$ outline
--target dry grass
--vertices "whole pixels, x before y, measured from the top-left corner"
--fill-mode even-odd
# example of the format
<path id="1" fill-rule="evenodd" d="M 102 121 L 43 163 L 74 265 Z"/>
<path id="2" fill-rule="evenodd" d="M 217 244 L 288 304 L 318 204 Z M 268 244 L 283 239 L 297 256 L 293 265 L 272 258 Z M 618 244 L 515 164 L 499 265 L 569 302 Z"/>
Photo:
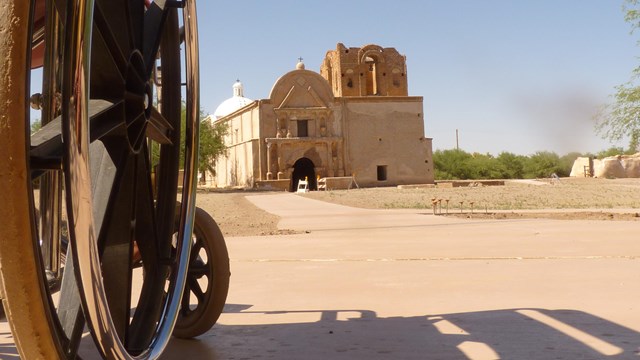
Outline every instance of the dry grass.
<path id="1" fill-rule="evenodd" d="M 470 210 L 472 201 L 475 210 L 528 210 L 555 209 L 640 209 L 640 179 L 605 179 L 565 178 L 554 184 L 544 181 L 530 182 L 507 181 L 504 186 L 489 186 L 475 187 L 399 189 L 395 187 L 358 189 L 308 193 L 304 196 L 316 199 L 355 207 L 381 209 L 415 208 L 415 209 L 432 208 L 432 199 L 442 199 L 443 212 L 449 199 L 449 210 Z"/>
<path id="2" fill-rule="evenodd" d="M 559 183 L 552 185 L 544 181 L 536 182 L 542 185 L 533 185 L 529 183 L 508 181 L 505 186 L 442 188 L 399 189 L 395 187 L 340 190 L 323 192 L 315 191 L 302 195 L 311 198 L 361 208 L 388 209 L 432 209 L 432 199 L 449 199 L 450 215 L 470 217 L 471 201 L 475 210 L 474 218 L 490 218 L 495 219 L 528 217 L 572 220 L 581 219 L 604 220 L 640 220 L 637 210 L 616 212 L 614 209 L 640 209 L 640 179 L 562 179 Z M 246 236 L 288 234 L 293 232 L 277 228 L 279 218 L 258 208 L 248 201 L 244 196 L 261 194 L 255 191 L 229 191 L 219 190 L 210 192 L 199 192 L 197 198 L 197 205 L 212 215 L 219 225 L 225 236 Z M 595 209 L 599 211 L 575 212 L 570 209 Z M 445 212 L 446 202 L 442 201 L 442 212 Z M 496 210 L 507 210 L 507 212 L 495 213 Z M 460 201 L 464 214 L 460 215 Z"/>

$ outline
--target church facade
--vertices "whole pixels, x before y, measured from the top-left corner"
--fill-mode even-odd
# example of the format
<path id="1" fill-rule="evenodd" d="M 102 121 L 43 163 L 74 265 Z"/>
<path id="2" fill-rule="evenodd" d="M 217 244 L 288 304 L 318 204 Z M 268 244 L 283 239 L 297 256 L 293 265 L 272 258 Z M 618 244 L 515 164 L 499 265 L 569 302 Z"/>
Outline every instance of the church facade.
<path id="1" fill-rule="evenodd" d="M 227 154 L 217 160 L 212 185 L 220 187 L 269 187 L 294 190 L 299 180 L 308 179 L 311 190 L 317 187 L 317 179 L 353 178 L 359 186 L 383 186 L 433 183 L 432 140 L 424 136 L 423 97 L 408 95 L 406 59 L 394 49 L 371 45 L 360 48 L 348 48 L 339 43 L 335 50 L 328 51 L 319 73 L 306 70 L 302 62 L 275 82 L 268 99 L 252 101 L 240 108 L 217 112 L 214 122 L 227 124 L 228 134 L 225 140 Z M 233 94 L 242 96 L 242 89 L 235 84 Z"/>

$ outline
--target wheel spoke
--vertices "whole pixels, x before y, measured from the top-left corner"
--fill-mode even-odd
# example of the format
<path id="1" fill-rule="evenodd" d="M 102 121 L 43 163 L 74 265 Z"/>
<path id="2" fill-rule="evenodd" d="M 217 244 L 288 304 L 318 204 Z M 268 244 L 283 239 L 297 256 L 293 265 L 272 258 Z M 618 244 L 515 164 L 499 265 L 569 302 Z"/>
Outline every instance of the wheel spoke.
<path id="1" fill-rule="evenodd" d="M 45 170 L 49 170 L 62 169 L 62 152 L 61 127 L 61 118 L 57 117 L 52 121 L 45 125 L 37 132 L 31 135 L 30 162 L 31 170 L 38 172 L 31 177 L 33 178 L 38 176 Z"/>
<path id="2" fill-rule="evenodd" d="M 156 176 L 158 189 L 157 216 L 161 219 L 174 219 L 175 215 L 178 180 L 177 176 L 179 169 L 180 145 L 180 136 L 181 102 L 173 100 L 181 98 L 180 86 L 168 86 L 168 84 L 180 84 L 180 55 L 176 41 L 178 37 L 177 30 L 178 26 L 177 13 L 174 9 L 169 9 L 169 14 L 163 30 L 165 36 L 162 41 L 162 66 L 163 70 L 162 79 L 163 85 L 161 90 L 162 108 L 161 118 L 155 113 L 157 109 L 152 109 L 151 118 L 147 127 L 150 128 L 158 126 L 167 132 L 163 133 L 169 138 L 170 142 L 162 141 L 162 137 L 157 137 L 152 134 L 148 134 L 151 138 L 160 143 L 160 156 L 163 160 L 159 164 Z M 157 224 L 158 233 L 161 238 L 171 237 L 175 230 L 173 221 L 162 221 Z"/>
<path id="3" fill-rule="evenodd" d="M 144 1 L 129 0 L 127 8 L 128 12 L 127 21 L 128 19 L 128 26 L 132 48 L 137 49 L 142 49 L 143 31 L 143 25 L 145 9 L 144 8 Z M 105 1 L 110 1 L 108 0 L 102 0 Z"/>
<path id="4" fill-rule="evenodd" d="M 156 223 L 151 181 L 149 175 L 149 168 L 146 147 L 145 145 L 143 150 L 137 155 L 138 159 L 136 185 L 136 207 L 135 211 L 136 221 L 136 240 L 140 249 L 142 260 L 146 270 L 153 271 L 159 271 L 159 260 L 162 256 L 166 257 L 171 253 L 165 250 L 161 250 L 156 229 Z M 169 241 L 164 241 L 163 247 L 171 246 Z"/>
<path id="5" fill-rule="evenodd" d="M 190 255 L 190 263 L 193 263 L 198 257 L 200 251 L 203 247 L 203 242 L 202 244 L 203 239 L 200 239 L 196 234 L 196 241 L 193 243 Z"/>
<path id="6" fill-rule="evenodd" d="M 30 160 L 31 170 L 36 173 L 31 177 L 37 177 L 45 170 L 50 170 L 61 169 L 62 163 L 62 153 L 63 147 L 61 135 L 61 117 L 57 117 L 44 126 L 37 132 L 31 136 Z M 89 105 L 89 114 L 91 121 L 91 142 L 101 139 L 123 125 L 124 107 L 122 102 L 114 103 L 104 100 L 90 100 Z"/>
<path id="7" fill-rule="evenodd" d="M 186 284 L 185 289 L 185 290 L 181 299 L 181 312 L 183 316 L 189 316 L 187 315 L 191 312 L 190 305 L 190 295 L 191 293 L 188 288 L 188 284 Z"/>
<path id="8" fill-rule="evenodd" d="M 124 127 L 124 118 L 125 114 L 124 103 L 123 101 L 113 103 L 103 100 L 90 100 L 90 112 L 91 130 L 90 141 L 93 142 L 102 139 L 120 128 Z"/>
<path id="9" fill-rule="evenodd" d="M 104 15 L 100 1 L 97 1 L 95 7 L 94 21 L 97 32 L 95 30 L 93 34 L 97 33 L 107 49 L 111 59 L 117 68 L 122 80 L 123 80 L 127 70 L 128 54 L 130 51 L 130 45 L 127 38 L 126 32 L 124 31 L 125 27 L 119 26 L 115 23 L 113 27 L 109 25 L 108 18 Z M 108 7 L 108 9 L 114 9 L 113 5 Z M 92 61 L 92 68 L 96 63 Z"/>
<path id="10" fill-rule="evenodd" d="M 94 219 L 100 248 L 103 278 L 111 315 L 116 329 L 121 340 L 125 340 L 129 322 L 131 290 L 133 227 L 135 223 L 132 211 L 135 200 L 135 187 L 136 165 L 135 157 L 121 150 L 122 140 L 100 148 L 100 142 L 92 143 L 92 176 L 95 180 L 94 197 Z"/>
<path id="11" fill-rule="evenodd" d="M 203 302 L 205 297 L 205 294 L 201 288 L 200 285 L 197 280 L 191 277 L 189 277 L 187 281 L 188 281 L 188 285 L 190 290 L 191 290 L 198 300 L 199 304 Z"/>
<path id="12" fill-rule="evenodd" d="M 163 32 L 164 23 L 167 17 L 167 12 L 165 9 L 165 1 L 160 1 L 156 2 L 152 2 L 144 15 L 144 40 L 143 57 L 147 66 L 146 73 L 149 78 L 151 75 L 160 44 L 160 42 Z"/>
<path id="13" fill-rule="evenodd" d="M 147 147 L 143 144 L 143 150 L 137 155 L 138 159 L 136 185 L 136 207 L 135 211 L 136 217 L 135 236 L 142 259 L 142 263 L 145 271 L 144 282 L 139 302 L 130 325 L 130 336 L 127 340 L 127 346 L 130 350 L 147 348 L 156 330 L 155 325 L 158 321 L 163 308 L 163 302 L 165 294 L 164 288 L 167 276 L 170 272 L 171 256 L 171 237 L 159 237 L 149 172 L 148 156 Z"/>
<path id="14" fill-rule="evenodd" d="M 71 249 L 70 246 L 67 251 L 67 259 L 60 289 L 60 295 L 59 306 L 57 310 L 58 318 L 68 341 L 65 347 L 65 354 L 69 358 L 74 358 L 80 343 L 85 323 L 82 311 L 80 298 L 75 276 L 73 258 L 70 253 Z"/>
<path id="15" fill-rule="evenodd" d="M 131 32 L 131 28 L 128 23 L 129 19 L 129 14 L 128 3 L 140 3 L 136 1 L 124 0 L 95 0 L 95 7 L 94 18 L 97 26 L 99 22 L 104 22 L 112 34 L 113 38 L 124 57 L 126 59 L 131 52 L 135 48 Z"/>
<path id="16" fill-rule="evenodd" d="M 170 132 L 174 130 L 172 125 L 170 123 L 155 107 L 151 107 L 151 112 L 146 132 L 148 137 L 157 142 L 161 144 L 168 145 L 174 145 L 170 137 Z"/>

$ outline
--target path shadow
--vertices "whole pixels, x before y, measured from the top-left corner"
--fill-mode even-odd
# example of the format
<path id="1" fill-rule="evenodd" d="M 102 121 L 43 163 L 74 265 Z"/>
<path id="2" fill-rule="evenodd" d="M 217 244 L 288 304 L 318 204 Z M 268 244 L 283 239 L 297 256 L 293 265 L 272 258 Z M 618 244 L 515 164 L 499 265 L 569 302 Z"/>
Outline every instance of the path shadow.
<path id="1" fill-rule="evenodd" d="M 248 305 L 231 304 L 226 307 L 221 320 L 223 324 L 226 316 L 235 323 L 242 323 L 245 319 L 247 325 L 218 325 L 200 338 L 186 342 L 173 342 L 167 352 L 167 360 L 179 352 L 191 359 L 386 359 L 553 359 L 639 359 L 637 351 L 640 344 L 640 334 L 634 330 L 582 311 L 538 309 L 507 309 L 447 314 L 428 314 L 412 317 L 379 317 L 374 311 L 354 310 L 270 311 L 266 312 L 251 311 Z M 286 321 L 293 318 L 310 320 L 300 322 Z"/>
<path id="2" fill-rule="evenodd" d="M 18 351 L 13 341 L 13 337 L 9 329 L 8 323 L 3 319 L 0 323 L 0 359 L 19 359 Z"/>
<path id="3" fill-rule="evenodd" d="M 162 359 L 208 359 L 215 360 L 238 359 L 433 359 L 441 360 L 456 359 L 521 359 L 532 360 L 567 359 L 639 359 L 640 333 L 595 315 L 575 310 L 556 310 L 532 308 L 494 310 L 445 314 L 428 314 L 410 317 L 380 317 L 374 311 L 353 309 L 336 310 L 252 311 L 251 305 L 227 304 L 220 323 L 202 336 L 192 340 L 172 339 Z M 14 344 L 0 341 L 0 359 L 19 359 Z M 223 325 L 226 318 L 246 325 Z M 1 331 L 0 339 L 10 339 L 10 332 Z M 95 358 L 84 354 L 83 359 Z"/>

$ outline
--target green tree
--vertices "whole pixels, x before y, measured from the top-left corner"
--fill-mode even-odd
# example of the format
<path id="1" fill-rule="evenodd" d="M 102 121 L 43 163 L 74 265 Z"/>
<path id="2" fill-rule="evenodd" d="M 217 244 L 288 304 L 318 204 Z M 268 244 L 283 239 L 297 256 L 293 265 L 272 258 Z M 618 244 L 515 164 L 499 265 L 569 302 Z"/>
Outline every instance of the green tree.
<path id="1" fill-rule="evenodd" d="M 208 121 L 202 121 L 206 116 L 201 110 L 199 116 L 200 123 L 199 130 L 199 152 L 198 171 L 201 173 L 208 171 L 215 173 L 215 160 L 220 156 L 226 154 L 226 147 L 224 143 L 224 138 L 227 134 L 228 128 L 226 124 L 213 124 Z M 186 106 L 183 104 L 181 112 L 180 147 L 180 168 L 183 168 L 185 155 L 184 155 L 186 132 Z M 152 163 L 157 164 L 159 160 L 160 146 L 155 141 L 152 145 Z"/>
<path id="2" fill-rule="evenodd" d="M 501 152 L 496 158 L 490 154 L 468 153 L 462 150 L 436 150 L 433 155 L 436 180 L 500 179 L 548 178 L 554 173 L 560 177 L 569 177 L 574 163 L 577 157 L 590 157 L 601 158 L 614 155 L 625 154 L 624 149 L 620 147 L 612 147 L 609 149 L 601 151 L 597 154 L 572 152 L 560 157 L 555 152 L 541 151 L 529 156 L 518 155 L 508 152 Z"/>
<path id="3" fill-rule="evenodd" d="M 498 156 L 496 160 L 501 165 L 500 168 L 503 172 L 501 178 L 506 179 L 520 179 L 524 177 L 524 169 L 527 158 L 521 155 L 517 155 L 509 152 L 501 152 Z"/>
<path id="4" fill-rule="evenodd" d="M 529 157 L 524 168 L 525 171 L 524 178 L 548 178 L 554 173 L 561 177 L 569 175 L 570 169 L 564 169 L 561 164 L 560 158 L 555 152 L 539 151 Z"/>
<path id="5" fill-rule="evenodd" d="M 436 150 L 433 155 L 435 174 L 436 179 L 446 180 L 467 179 L 471 178 L 470 170 L 468 166 L 468 162 L 472 155 L 462 150 L 454 149 L 451 150 Z"/>
<path id="6" fill-rule="evenodd" d="M 596 116 L 596 131 L 604 138 L 613 141 L 618 141 L 624 138 L 629 138 L 629 152 L 634 153 L 638 150 L 638 141 L 640 138 L 640 66 L 633 70 L 630 81 L 615 88 L 615 93 L 612 95 L 613 101 L 603 106 Z M 625 19 L 632 27 L 631 33 L 640 28 L 640 0 L 625 0 L 625 4 L 623 7 L 625 14 Z"/>
<path id="7" fill-rule="evenodd" d="M 603 150 L 597 153 L 596 157 L 600 159 L 607 157 L 613 156 L 620 155 L 625 153 L 625 150 L 621 147 L 610 147 L 609 149 Z"/>
<path id="8" fill-rule="evenodd" d="M 32 123 L 31 124 L 31 135 L 39 130 L 40 130 L 41 126 L 41 121 L 38 119 L 37 119 Z"/>
<path id="9" fill-rule="evenodd" d="M 473 153 L 471 158 L 467 159 L 467 165 L 469 166 L 468 179 L 496 179 L 501 178 L 506 171 L 503 168 L 503 164 L 498 161 L 490 154 Z"/>
<path id="10" fill-rule="evenodd" d="M 640 151 L 640 133 L 636 132 L 633 132 L 630 136 L 628 149 L 627 152 L 629 154 L 634 154 Z"/>
<path id="11" fill-rule="evenodd" d="M 215 162 L 219 156 L 226 154 L 226 147 L 224 143 L 224 138 L 228 132 L 228 125 L 221 123 L 213 124 L 209 121 L 201 121 L 200 126 L 200 138 L 199 171 L 202 173 L 208 171 L 215 174 Z"/>

